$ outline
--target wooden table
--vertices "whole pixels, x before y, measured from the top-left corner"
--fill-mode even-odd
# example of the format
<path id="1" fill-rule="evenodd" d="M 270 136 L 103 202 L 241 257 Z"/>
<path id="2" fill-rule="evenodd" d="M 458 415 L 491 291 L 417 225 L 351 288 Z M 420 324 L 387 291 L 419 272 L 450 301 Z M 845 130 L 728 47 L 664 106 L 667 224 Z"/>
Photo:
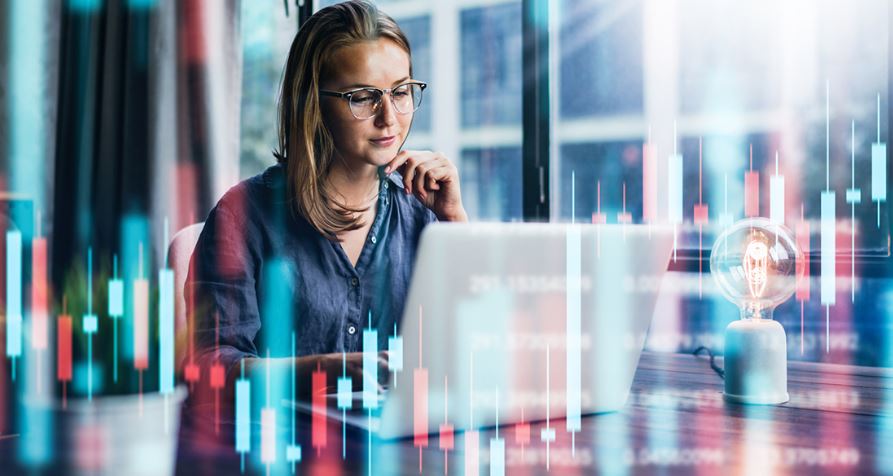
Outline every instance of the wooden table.
<path id="1" fill-rule="evenodd" d="M 557 440 L 547 448 L 538 438 L 544 423 L 530 425 L 531 442 L 523 447 L 517 443 L 514 427 L 502 427 L 499 433 L 505 441 L 506 472 L 510 474 L 647 474 L 651 473 L 748 474 L 789 474 L 893 473 L 893 370 L 887 369 L 794 362 L 789 363 L 789 404 L 767 407 L 726 404 L 722 398 L 722 380 L 710 368 L 707 360 L 688 354 L 643 353 L 628 403 L 622 412 L 584 417 L 582 431 L 576 435 L 574 447 L 561 419 L 552 421 Z M 371 474 L 420 474 L 434 474 L 465 474 L 464 435 L 456 434 L 454 450 L 444 455 L 435 436 L 424 450 L 413 447 L 411 439 L 395 442 L 373 441 L 370 446 L 367 434 L 348 430 L 345 449 L 346 459 L 342 459 L 341 423 L 329 423 L 327 447 L 317 455 L 309 438 L 302 442 L 303 460 L 297 465 L 301 474 L 370 474 L 366 462 L 371 458 Z M 210 444 L 203 430 L 183 429 L 177 471 L 183 474 L 239 473 L 241 465 L 230 444 Z M 496 432 L 492 428 L 480 432 L 479 474 L 489 474 L 489 442 Z M 298 433 L 309 435 L 310 429 L 302 422 Z M 248 462 L 246 472 L 258 471 Z M 228 436 L 233 429 L 223 430 Z"/>

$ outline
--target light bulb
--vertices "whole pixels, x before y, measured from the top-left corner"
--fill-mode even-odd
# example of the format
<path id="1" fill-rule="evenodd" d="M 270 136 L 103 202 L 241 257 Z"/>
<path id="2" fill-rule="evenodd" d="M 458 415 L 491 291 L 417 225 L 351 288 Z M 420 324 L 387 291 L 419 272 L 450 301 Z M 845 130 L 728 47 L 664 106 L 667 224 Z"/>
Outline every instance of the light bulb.
<path id="1" fill-rule="evenodd" d="M 786 338 L 783 327 L 771 318 L 774 308 L 786 300 L 794 293 L 796 286 L 795 270 L 797 261 L 802 255 L 788 229 L 763 218 L 752 218 L 736 222 L 719 235 L 712 249 L 710 261 L 711 272 L 722 294 L 741 309 L 741 319 L 732 322 L 726 327 L 724 357 L 724 398 L 731 402 L 753 404 L 778 404 L 788 401 L 786 373 Z"/>
<path id="2" fill-rule="evenodd" d="M 773 309 L 786 300 L 794 293 L 796 285 L 795 270 L 797 261 L 801 253 L 789 230 L 782 225 L 775 224 L 764 218 L 752 218 L 736 222 L 718 237 L 711 252 L 710 265 L 711 272 L 722 294 L 740 308 L 744 319 L 771 319 Z"/>

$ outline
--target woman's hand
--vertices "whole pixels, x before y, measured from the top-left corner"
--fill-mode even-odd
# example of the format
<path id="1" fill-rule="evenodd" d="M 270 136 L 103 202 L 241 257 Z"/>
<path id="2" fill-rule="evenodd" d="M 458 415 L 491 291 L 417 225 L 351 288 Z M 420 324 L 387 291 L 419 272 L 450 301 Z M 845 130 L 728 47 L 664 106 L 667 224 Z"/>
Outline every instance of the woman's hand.
<path id="1" fill-rule="evenodd" d="M 363 368 L 363 352 L 346 353 L 344 362 L 341 353 L 337 353 L 309 356 L 298 359 L 299 370 L 298 375 L 302 373 L 300 367 L 303 366 L 307 367 L 305 372 L 308 377 L 320 367 L 329 378 L 326 389 L 326 393 L 334 393 L 337 389 L 334 383 L 345 374 L 352 379 L 353 391 L 362 391 L 364 378 L 375 378 L 371 375 L 365 375 Z M 377 360 L 379 380 L 375 383 L 379 392 L 383 390 L 381 383 L 388 374 L 388 351 L 379 351 Z"/>
<path id="2" fill-rule="evenodd" d="M 353 391 L 362 391 L 365 374 L 363 368 L 363 352 L 345 353 L 345 361 L 342 361 L 342 353 L 310 355 L 294 358 L 273 358 L 268 364 L 267 359 L 255 358 L 247 358 L 243 359 L 246 375 L 264 376 L 269 364 L 278 375 L 290 375 L 293 365 L 296 376 L 296 395 L 298 399 L 309 401 L 312 397 L 312 373 L 318 370 L 324 371 L 326 375 L 326 385 L 324 390 L 326 394 L 335 393 L 337 389 L 337 379 L 345 375 L 352 379 Z M 377 361 L 379 378 L 375 385 L 380 393 L 383 389 L 381 383 L 388 380 L 388 351 L 379 351 Z M 240 366 L 236 365 L 229 373 L 229 388 L 234 388 L 236 379 L 240 376 Z M 234 392 L 229 392 L 230 396 L 234 396 Z"/>
<path id="3" fill-rule="evenodd" d="M 462 204 L 460 190 L 458 172 L 456 168 L 443 154 L 427 151 L 418 151 L 404 150 L 397 154 L 385 167 L 385 173 L 389 174 L 395 171 L 399 171 L 403 178 L 404 188 L 405 193 L 414 195 L 442 221 L 467 221 L 467 215 Z"/>

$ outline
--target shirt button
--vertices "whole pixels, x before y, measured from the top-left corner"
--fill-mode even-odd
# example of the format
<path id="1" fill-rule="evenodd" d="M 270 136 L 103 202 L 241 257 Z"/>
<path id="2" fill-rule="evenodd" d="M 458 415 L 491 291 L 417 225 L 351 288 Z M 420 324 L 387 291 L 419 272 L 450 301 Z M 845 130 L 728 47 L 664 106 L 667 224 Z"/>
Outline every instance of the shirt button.
<path id="1" fill-rule="evenodd" d="M 352 325 L 348 327 L 348 332 L 350 335 L 354 335 L 356 332 L 356 327 Z"/>
<path id="2" fill-rule="evenodd" d="M 384 188 L 387 189 L 388 189 L 389 185 L 389 183 L 387 182 L 384 183 Z"/>
<path id="3" fill-rule="evenodd" d="M 359 282 L 359 281 L 357 277 L 353 277 L 350 281 L 351 286 L 356 287 L 358 286 Z"/>
<path id="4" fill-rule="evenodd" d="M 371 241 L 374 245 L 375 244 L 377 240 L 375 236 L 373 236 L 371 237 Z"/>

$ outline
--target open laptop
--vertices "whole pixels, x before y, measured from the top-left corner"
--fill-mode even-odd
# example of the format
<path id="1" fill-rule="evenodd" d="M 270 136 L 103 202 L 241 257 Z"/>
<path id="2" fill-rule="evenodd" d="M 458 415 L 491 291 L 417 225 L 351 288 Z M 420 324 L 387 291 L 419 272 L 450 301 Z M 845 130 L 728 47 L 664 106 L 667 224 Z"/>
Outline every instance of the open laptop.
<path id="1" fill-rule="evenodd" d="M 580 415 L 619 410 L 627 398 L 673 244 L 671 230 L 657 226 L 524 223 L 437 223 L 428 226 L 422 234 L 400 330 L 403 340 L 403 370 L 391 373 L 387 392 L 371 409 L 362 407 L 362 392 L 356 392 L 353 410 L 346 413 L 345 423 L 375 431 L 380 438 L 397 438 L 438 432 L 443 423 L 458 431 L 520 422 L 567 418 L 567 429 L 578 428 Z M 342 412 L 329 409 L 328 416 L 341 419 Z M 298 409 L 309 410 L 309 405 L 297 403 Z"/>

